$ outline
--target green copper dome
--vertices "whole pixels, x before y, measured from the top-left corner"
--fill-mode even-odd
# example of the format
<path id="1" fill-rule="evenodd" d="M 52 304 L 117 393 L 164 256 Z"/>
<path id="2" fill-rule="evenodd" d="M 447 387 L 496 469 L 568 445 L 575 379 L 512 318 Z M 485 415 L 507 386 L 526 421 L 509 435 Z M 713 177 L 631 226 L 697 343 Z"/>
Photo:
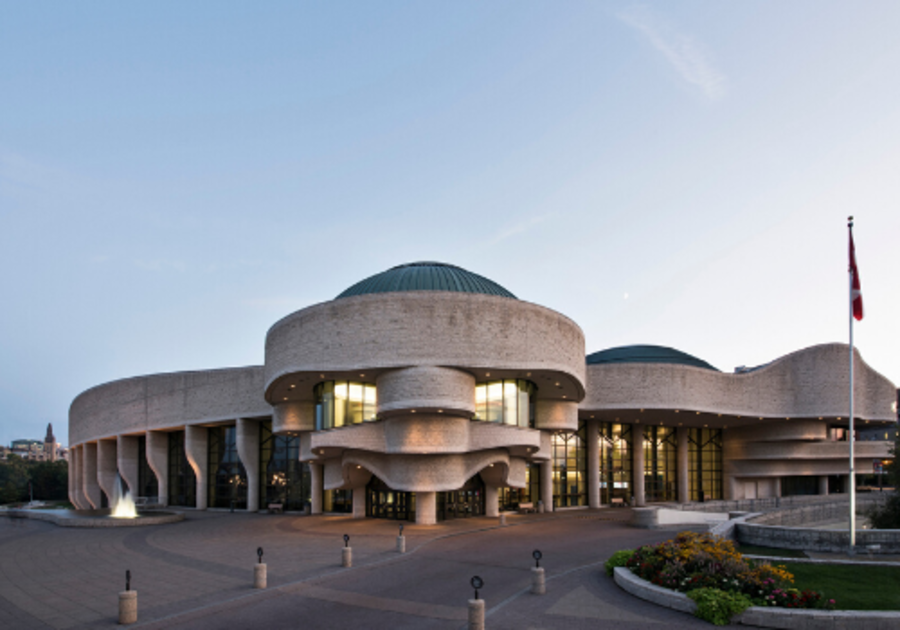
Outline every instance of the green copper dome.
<path id="1" fill-rule="evenodd" d="M 712 365 L 698 358 L 683 352 L 668 347 L 648 345 L 634 345 L 608 349 L 593 353 L 586 357 L 587 365 L 594 365 L 616 363 L 662 363 L 686 365 L 718 371 Z"/>
<path id="2" fill-rule="evenodd" d="M 516 299 L 516 296 L 495 282 L 456 266 L 437 262 L 416 262 L 397 266 L 358 282 L 341 293 L 336 299 L 366 294 L 393 292 L 420 291 L 446 291 L 492 295 Z"/>

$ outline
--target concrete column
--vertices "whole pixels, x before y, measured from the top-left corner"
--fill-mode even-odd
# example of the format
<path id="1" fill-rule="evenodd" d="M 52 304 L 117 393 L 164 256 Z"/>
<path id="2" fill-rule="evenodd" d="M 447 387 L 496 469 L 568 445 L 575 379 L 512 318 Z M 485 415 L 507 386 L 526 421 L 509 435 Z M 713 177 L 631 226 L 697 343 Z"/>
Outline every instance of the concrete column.
<path id="1" fill-rule="evenodd" d="M 168 435 L 166 432 L 154 431 L 146 431 L 146 453 L 147 463 L 156 476 L 158 484 L 158 503 L 163 506 L 168 506 Z"/>
<path id="2" fill-rule="evenodd" d="M 311 491 L 311 514 L 321 514 L 323 510 L 324 474 L 323 465 L 318 463 L 309 462 L 310 471 Z"/>
<path id="3" fill-rule="evenodd" d="M 641 507 L 645 506 L 645 491 L 643 433 L 643 426 L 635 424 L 632 429 L 632 452 L 633 468 L 632 472 L 633 482 L 632 492 L 636 506 Z"/>
<path id="4" fill-rule="evenodd" d="M 587 460 L 587 481 L 588 503 L 590 508 L 599 508 L 601 504 L 600 481 L 600 459 L 599 436 L 599 421 L 595 420 L 586 420 Z"/>
<path id="5" fill-rule="evenodd" d="M 75 448 L 70 448 L 69 458 L 67 463 L 68 473 L 67 477 L 68 493 L 69 502 L 73 504 L 78 510 L 78 506 L 75 494 Z"/>
<path id="6" fill-rule="evenodd" d="M 499 491 L 498 487 L 487 484 L 485 484 L 485 515 L 489 517 L 499 517 Z"/>
<path id="7" fill-rule="evenodd" d="M 100 509 L 102 504 L 101 491 L 97 481 L 97 442 L 92 442 L 83 444 L 82 470 L 83 468 L 82 486 L 85 497 L 93 509 Z"/>
<path id="8" fill-rule="evenodd" d="M 108 503 L 111 508 L 115 508 L 115 505 L 118 499 L 118 486 L 117 455 L 116 450 L 117 446 L 117 442 L 113 440 L 100 440 L 98 443 L 98 471 L 97 478 L 100 489 L 106 494 Z"/>
<path id="9" fill-rule="evenodd" d="M 416 524 L 423 525 L 433 525 L 437 523 L 436 512 L 436 492 L 416 492 L 415 496 L 416 500 Z"/>
<path id="10" fill-rule="evenodd" d="M 248 487 L 247 492 L 247 512 L 257 512 L 259 508 L 259 434 L 260 430 L 258 421 L 243 419 L 237 419 L 237 449 L 238 455 L 246 471 Z"/>
<path id="11" fill-rule="evenodd" d="M 676 431 L 677 439 L 677 498 L 679 503 L 686 503 L 690 500 L 689 493 L 689 430 L 685 427 L 677 427 Z"/>
<path id="12" fill-rule="evenodd" d="M 541 499 L 545 512 L 554 512 L 553 501 L 553 463 L 551 459 L 540 463 L 541 485 L 540 483 L 541 493 Z"/>
<path id="13" fill-rule="evenodd" d="M 365 486 L 352 488 L 352 515 L 354 519 L 361 519 L 366 517 L 366 490 Z"/>
<path id="14" fill-rule="evenodd" d="M 208 429 L 204 427 L 187 425 L 185 429 L 185 451 L 187 459 L 193 469 L 196 480 L 196 509 L 203 510 L 207 509 L 208 493 L 207 489 L 208 469 Z"/>
<path id="15" fill-rule="evenodd" d="M 136 499 L 138 495 L 139 464 L 138 459 L 139 449 L 138 438 L 134 436 L 127 436 L 119 435 L 117 439 L 117 466 L 119 474 L 131 492 L 132 498 Z"/>
<path id="16" fill-rule="evenodd" d="M 782 497 L 782 486 L 780 477 L 776 477 L 773 481 L 774 491 L 774 497 Z"/>
<path id="17" fill-rule="evenodd" d="M 818 494 L 820 495 L 827 496 L 829 493 L 829 483 L 828 485 L 829 478 L 826 474 L 819 477 L 818 482 Z"/>

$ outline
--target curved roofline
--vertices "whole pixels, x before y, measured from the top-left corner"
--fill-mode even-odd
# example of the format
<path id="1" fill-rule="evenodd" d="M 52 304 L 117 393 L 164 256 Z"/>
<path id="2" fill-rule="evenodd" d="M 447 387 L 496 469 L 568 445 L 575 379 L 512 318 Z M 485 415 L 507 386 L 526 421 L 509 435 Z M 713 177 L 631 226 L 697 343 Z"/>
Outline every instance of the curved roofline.
<path id="1" fill-rule="evenodd" d="M 452 264 L 432 261 L 418 261 L 394 266 L 386 270 L 368 277 L 354 284 L 339 294 L 335 299 L 340 299 L 364 294 L 419 291 L 443 291 L 484 294 L 515 299 L 517 297 L 501 285 L 485 277 Z"/>
<path id="2" fill-rule="evenodd" d="M 679 350 L 666 346 L 646 344 L 635 344 L 637 345 L 620 346 L 597 351 L 586 356 L 586 365 L 598 365 L 622 363 L 655 363 L 685 365 L 719 372 L 719 370 L 704 360 Z"/>

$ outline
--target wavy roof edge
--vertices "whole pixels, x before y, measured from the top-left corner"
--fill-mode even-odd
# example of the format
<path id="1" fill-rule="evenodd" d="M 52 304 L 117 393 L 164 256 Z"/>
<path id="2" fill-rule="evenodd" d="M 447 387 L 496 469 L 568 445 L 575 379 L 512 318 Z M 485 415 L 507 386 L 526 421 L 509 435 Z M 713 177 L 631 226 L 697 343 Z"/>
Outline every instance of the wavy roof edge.
<path id="1" fill-rule="evenodd" d="M 621 363 L 657 363 L 686 365 L 719 372 L 719 370 L 707 362 L 694 356 L 670 347 L 650 345 L 631 345 L 617 347 L 603 350 L 587 355 L 586 360 L 587 365 L 597 365 Z"/>
<path id="2" fill-rule="evenodd" d="M 457 266 L 445 263 L 425 261 L 399 265 L 369 277 L 353 285 L 338 295 L 335 299 L 339 299 L 366 294 L 413 291 L 444 291 L 483 294 L 517 299 L 515 295 L 502 286 L 487 278 Z"/>

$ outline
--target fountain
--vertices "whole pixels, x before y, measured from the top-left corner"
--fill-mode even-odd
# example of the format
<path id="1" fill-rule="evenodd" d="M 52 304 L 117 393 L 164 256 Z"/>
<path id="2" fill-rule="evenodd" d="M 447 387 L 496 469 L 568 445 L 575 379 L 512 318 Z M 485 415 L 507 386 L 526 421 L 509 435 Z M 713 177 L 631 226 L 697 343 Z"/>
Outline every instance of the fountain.
<path id="1" fill-rule="evenodd" d="M 0 515 L 5 515 L 12 518 L 25 518 L 48 521 L 62 527 L 88 527 L 92 528 L 121 527 L 166 524 L 184 520 L 184 514 L 180 512 L 156 510 L 148 510 L 139 512 L 130 491 L 124 488 L 123 480 L 119 476 L 113 491 L 112 508 L 85 510 L 47 509 L 13 509 L 0 511 Z"/>

